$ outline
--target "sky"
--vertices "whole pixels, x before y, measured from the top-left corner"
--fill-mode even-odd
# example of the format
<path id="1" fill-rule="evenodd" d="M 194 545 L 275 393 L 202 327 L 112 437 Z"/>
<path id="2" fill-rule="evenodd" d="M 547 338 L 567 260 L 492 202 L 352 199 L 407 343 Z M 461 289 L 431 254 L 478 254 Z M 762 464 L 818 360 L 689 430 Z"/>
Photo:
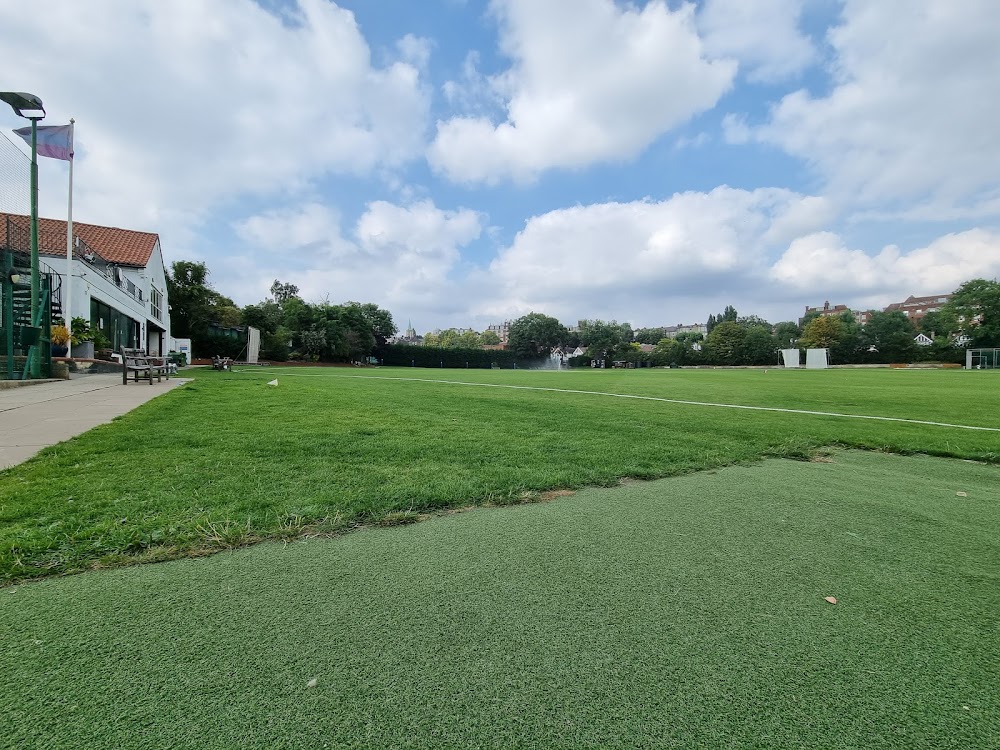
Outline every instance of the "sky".
<path id="1" fill-rule="evenodd" d="M 1000 19 L 995 0 L 648 0 L 86 0 L 0 2 L 1 88 L 40 95 L 52 126 L 76 120 L 74 220 L 159 233 L 167 265 L 178 260 L 204 261 L 214 288 L 244 306 L 265 299 L 274 280 L 296 284 L 307 302 L 372 301 L 391 311 L 400 328 L 484 327 L 534 311 L 571 325 L 584 318 L 616 319 L 640 328 L 703 321 L 728 305 L 775 322 L 801 317 L 806 305 L 845 304 L 856 309 L 879 308 L 909 296 L 951 292 L 968 278 L 1000 276 Z M 66 218 L 67 163 L 40 160 L 40 210 L 43 217 Z M 5 107 L 0 116 L 2 133 L 26 124 Z"/>

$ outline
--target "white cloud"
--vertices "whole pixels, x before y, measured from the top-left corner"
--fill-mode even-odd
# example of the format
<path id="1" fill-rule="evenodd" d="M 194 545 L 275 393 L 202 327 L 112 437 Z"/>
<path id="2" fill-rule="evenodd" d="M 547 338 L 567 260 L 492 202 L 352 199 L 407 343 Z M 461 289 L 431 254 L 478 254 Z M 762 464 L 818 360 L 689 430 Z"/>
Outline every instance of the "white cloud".
<path id="1" fill-rule="evenodd" d="M 82 219 L 168 233 L 195 225 L 223 202 L 246 193 L 267 195 L 291 191 L 329 172 L 360 176 L 404 164 L 422 153 L 430 100 L 416 66 L 404 60 L 377 67 L 351 13 L 326 0 L 298 0 L 298 8 L 279 19 L 251 0 L 204 0 L 180 3 L 151 0 L 49 0 L 42 14 L 31 3 L 0 4 L 5 56 L 18 61 L 18 87 L 39 93 L 46 103 L 53 124 L 77 117 L 77 216 Z M 422 40 L 408 36 L 399 45 L 408 60 L 421 61 L 428 49 Z M 43 214 L 64 215 L 58 190 L 43 191 Z M 178 249 L 165 237 L 167 254 Z M 55 176 L 44 185 L 64 182 Z"/>
<path id="2" fill-rule="evenodd" d="M 409 62 L 422 71 L 426 70 L 429 63 L 433 44 L 431 40 L 411 34 L 407 34 L 397 42 L 397 47 L 403 60 Z"/>
<path id="3" fill-rule="evenodd" d="M 835 55 L 831 71 L 835 85 L 828 95 L 815 96 L 803 90 L 787 95 L 774 110 L 769 123 L 756 132 L 759 139 L 776 144 L 813 164 L 827 178 L 831 194 L 846 202 L 905 208 L 917 201 L 929 201 L 940 207 L 981 199 L 980 192 L 996 196 L 1000 171 L 1000 141 L 996 137 L 996 123 L 1000 118 L 1000 99 L 992 94 L 1000 77 L 997 41 L 1000 37 L 1000 17 L 994 0 L 963 0 L 959 2 L 916 0 L 903 5 L 862 0 L 846 0 L 842 23 L 827 35 Z"/>
<path id="4" fill-rule="evenodd" d="M 783 80 L 800 73 L 817 59 L 817 54 L 810 39 L 799 30 L 798 23 L 804 0 L 707 0 L 698 15 L 698 26 L 703 35 L 706 53 L 713 56 L 738 58 L 750 81 L 773 82 Z"/>
<path id="5" fill-rule="evenodd" d="M 1000 234 L 980 229 L 945 235 L 909 252 L 892 245 L 876 252 L 847 248 L 839 235 L 823 229 L 835 218 L 828 200 L 778 189 L 741 190 L 722 187 L 707 193 L 682 193 L 660 202 L 606 203 L 562 209 L 531 218 L 509 247 L 502 251 L 489 270 L 494 293 L 473 303 L 479 317 L 516 317 L 534 309 L 570 322 L 585 317 L 617 318 L 647 326 L 700 320 L 730 304 L 775 321 L 795 318 L 804 304 L 814 305 L 828 299 L 865 309 L 898 301 L 911 294 L 948 293 L 970 278 L 1000 276 Z"/>
<path id="6" fill-rule="evenodd" d="M 260 300 L 262 278 L 280 278 L 298 285 L 305 299 L 321 299 L 374 301 L 397 312 L 437 314 L 454 309 L 455 300 L 453 272 L 462 266 L 461 249 L 480 237 L 486 217 L 470 209 L 442 210 L 426 199 L 403 207 L 380 200 L 370 203 L 347 237 L 343 233 L 337 212 L 318 203 L 263 213 L 240 221 L 235 227 L 238 235 L 248 243 L 252 276 L 232 267 L 244 292 L 236 297 L 243 303 Z"/>
<path id="7" fill-rule="evenodd" d="M 313 202 L 300 207 L 273 210 L 244 219 L 233 225 L 237 235 L 250 244 L 266 248 L 282 250 L 293 250 L 298 253 L 311 250 L 318 250 L 329 256 L 341 254 L 349 250 L 349 246 L 340 236 L 340 214 L 326 205 Z"/>
<path id="8" fill-rule="evenodd" d="M 1000 234 L 979 229 L 941 236 L 924 247 L 905 252 L 895 245 L 887 246 L 875 255 L 856 249 L 848 249 L 838 235 L 828 232 L 816 233 L 796 239 L 771 269 L 771 278 L 796 290 L 817 290 L 824 296 L 839 294 L 855 299 L 885 300 L 881 306 L 901 295 L 924 295 L 951 292 L 968 279 L 982 277 L 994 278 L 1000 273 Z"/>
<path id="9" fill-rule="evenodd" d="M 497 124 L 485 116 L 462 116 L 438 123 L 437 135 L 427 154 L 432 166 L 453 181 L 494 183 L 508 178 L 526 182 L 552 167 L 576 168 L 599 162 L 632 159 L 662 134 L 712 106 L 731 85 L 736 67 L 734 61 L 706 61 L 694 24 L 693 6 L 685 5 L 672 12 L 662 0 L 653 0 L 641 8 L 617 5 L 611 0 L 580 0 L 559 3 L 530 0 L 495 0 L 492 7 L 500 24 L 501 49 L 513 62 L 512 67 L 490 83 L 506 102 L 507 121 Z M 458 83 L 449 90 L 460 91 Z"/>
<path id="10" fill-rule="evenodd" d="M 812 214 L 814 221 L 826 220 L 814 198 L 779 189 L 740 190 L 721 186 L 708 193 L 682 193 L 660 202 L 607 203 L 563 209 L 531 218 L 509 247 L 491 265 L 491 276 L 498 283 L 500 300 L 509 300 L 511 314 L 536 309 L 570 320 L 601 315 L 664 322 L 669 307 L 677 316 L 684 307 L 697 316 L 706 316 L 716 297 L 736 294 L 739 287 L 753 284 L 766 273 L 771 234 L 781 234 L 790 222 L 815 230 L 805 219 Z M 493 312 L 504 304 L 496 300 L 485 302 Z"/>
<path id="11" fill-rule="evenodd" d="M 487 115 L 494 110 L 503 108 L 503 98 L 488 78 L 479 71 L 480 57 L 479 52 L 474 50 L 469 52 L 463 62 L 461 77 L 457 80 L 448 80 L 442 86 L 442 92 L 451 107 L 467 114 Z"/>

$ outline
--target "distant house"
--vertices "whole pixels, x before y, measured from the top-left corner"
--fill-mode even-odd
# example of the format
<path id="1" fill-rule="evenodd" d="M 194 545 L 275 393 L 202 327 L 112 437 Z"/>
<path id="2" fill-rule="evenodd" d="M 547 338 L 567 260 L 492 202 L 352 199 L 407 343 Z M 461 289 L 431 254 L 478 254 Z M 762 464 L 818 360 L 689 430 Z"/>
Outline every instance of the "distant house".
<path id="1" fill-rule="evenodd" d="M 885 308 L 884 312 L 901 311 L 916 324 L 928 313 L 938 311 L 951 300 L 951 294 L 939 294 L 935 295 L 917 297 L 912 295 L 902 302 L 890 304 Z"/>
<path id="2" fill-rule="evenodd" d="M 663 326 L 664 337 L 671 339 L 676 338 L 679 334 L 686 333 L 699 333 L 705 336 L 708 332 L 706 323 L 697 323 L 687 325 L 683 324 L 679 324 L 671 326 Z"/>
<path id="3" fill-rule="evenodd" d="M 823 307 L 812 307 L 806 306 L 804 316 L 798 321 L 801 327 L 805 318 L 813 314 L 817 314 L 822 317 L 833 316 L 838 316 L 846 312 L 853 314 L 853 311 L 845 305 L 841 304 L 831 306 L 829 301 L 825 301 Z"/>
<path id="4" fill-rule="evenodd" d="M 508 341 L 511 321 L 507 320 L 500 324 L 491 325 L 487 327 L 487 331 L 493 332 L 497 334 L 502 344 L 506 344 Z"/>
<path id="5" fill-rule="evenodd" d="M 857 324 L 863 326 L 867 324 L 871 317 L 872 311 L 856 311 L 843 304 L 831 306 L 829 301 L 825 301 L 823 307 L 812 307 L 806 306 L 804 316 L 798 320 L 800 327 L 807 316 L 817 314 L 822 317 L 833 316 L 839 316 L 845 313 L 851 314 Z"/>
<path id="6" fill-rule="evenodd" d="M 921 332 L 914 337 L 914 341 L 917 345 L 922 346 L 929 346 L 933 344 L 933 339 L 925 334 L 926 333 Z"/>
<path id="7" fill-rule="evenodd" d="M 104 334 L 115 350 L 124 347 L 145 349 L 151 354 L 166 354 L 171 346 L 166 274 L 158 235 L 154 233 L 75 222 L 73 226 L 73 260 L 67 281 L 67 225 L 65 221 L 39 218 L 38 247 L 40 271 L 52 279 L 52 316 L 70 320 L 75 317 L 84 318 Z M 23 256 L 30 255 L 30 220 L 28 216 L 0 213 L 0 247 Z M 65 309 L 68 300 L 73 309 Z"/>
<path id="8" fill-rule="evenodd" d="M 550 352 L 550 359 L 555 360 L 564 360 L 576 357 L 581 356 L 587 351 L 584 348 L 579 346 L 575 347 L 569 346 L 556 346 Z"/>

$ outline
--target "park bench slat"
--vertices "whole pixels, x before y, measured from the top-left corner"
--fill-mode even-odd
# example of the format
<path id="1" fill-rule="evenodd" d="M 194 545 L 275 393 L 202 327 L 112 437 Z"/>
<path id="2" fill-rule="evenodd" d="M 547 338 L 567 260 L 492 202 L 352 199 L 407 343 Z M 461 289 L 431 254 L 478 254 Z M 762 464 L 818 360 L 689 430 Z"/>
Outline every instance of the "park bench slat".
<path id="1" fill-rule="evenodd" d="M 169 366 L 166 358 L 147 355 L 144 351 L 137 349 L 121 348 L 123 375 L 123 384 L 127 384 L 129 372 L 133 374 L 135 383 L 139 382 L 140 376 L 152 385 L 154 374 L 159 383 L 164 375 L 169 379 Z"/>

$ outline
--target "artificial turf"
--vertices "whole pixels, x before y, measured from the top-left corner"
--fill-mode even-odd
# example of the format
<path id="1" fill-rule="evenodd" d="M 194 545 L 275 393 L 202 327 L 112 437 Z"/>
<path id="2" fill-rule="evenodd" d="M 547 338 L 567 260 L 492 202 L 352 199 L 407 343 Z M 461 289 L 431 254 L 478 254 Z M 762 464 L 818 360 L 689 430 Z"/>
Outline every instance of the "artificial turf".
<path id="1" fill-rule="evenodd" d="M 591 488 L 553 502 L 445 515 L 404 527 L 365 530 L 335 538 L 264 544 L 208 557 L 44 580 L 0 589 L 0 674 L 0 748 L 301 748 L 305 747 L 620 748 L 992 748 L 1000 744 L 1000 468 L 962 461 L 843 451 L 826 462 L 773 461 L 615 488 Z"/>
<path id="2" fill-rule="evenodd" d="M 934 371 L 642 371 L 580 372 L 446 371 L 384 368 L 379 370 L 265 369 L 228 373 L 202 371 L 189 383 L 108 424 L 45 451 L 27 463 L 0 473 L 0 582 L 202 553 L 271 538 L 292 538 L 303 533 L 341 531 L 356 523 L 394 522 L 433 508 L 517 502 L 551 489 L 614 484 L 622 477 L 657 478 L 773 456 L 806 456 L 822 446 L 837 445 L 904 453 L 924 453 L 993 462 L 1000 460 L 1000 392 L 996 372 Z M 994 428 L 991 432 L 791 413 L 734 410 L 686 404 L 620 399 L 584 393 L 482 387 L 386 378 L 457 380 L 927 420 Z"/>

